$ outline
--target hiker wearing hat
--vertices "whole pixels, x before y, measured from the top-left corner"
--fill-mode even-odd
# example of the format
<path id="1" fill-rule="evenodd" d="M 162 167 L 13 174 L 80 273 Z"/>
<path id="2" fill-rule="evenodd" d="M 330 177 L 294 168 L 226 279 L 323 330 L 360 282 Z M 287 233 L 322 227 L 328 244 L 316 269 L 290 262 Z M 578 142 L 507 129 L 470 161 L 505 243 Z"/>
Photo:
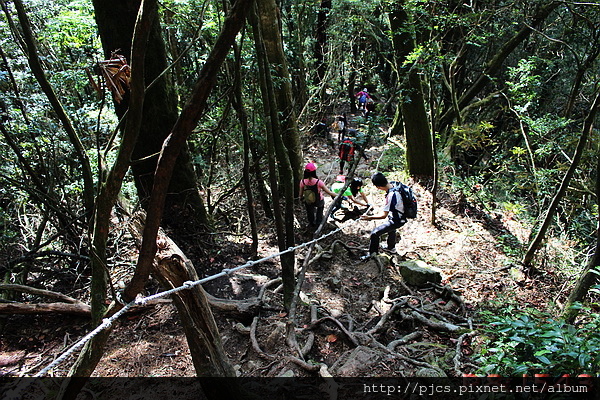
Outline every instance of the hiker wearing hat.
<path id="1" fill-rule="evenodd" d="M 309 227 L 313 228 L 319 226 L 323 220 L 324 200 L 323 192 L 325 192 L 334 198 L 337 194 L 328 189 L 324 182 L 318 178 L 316 173 L 317 167 L 314 163 L 309 163 L 305 166 L 303 178 L 300 182 L 299 198 L 301 198 L 305 205 Z"/>
<path id="2" fill-rule="evenodd" d="M 360 220 L 388 219 L 386 222 L 374 228 L 370 235 L 369 253 L 360 259 L 366 260 L 379 251 L 380 237 L 387 233 L 387 248 L 383 250 L 396 254 L 395 243 L 396 245 L 396 230 L 402 226 L 407 222 L 404 216 L 404 204 L 401 195 L 397 190 L 393 190 L 395 186 L 392 181 L 390 183 L 382 173 L 379 172 L 372 175 L 371 179 L 374 186 L 378 189 L 386 192 L 385 204 L 382 213 L 378 215 L 361 215 Z"/>

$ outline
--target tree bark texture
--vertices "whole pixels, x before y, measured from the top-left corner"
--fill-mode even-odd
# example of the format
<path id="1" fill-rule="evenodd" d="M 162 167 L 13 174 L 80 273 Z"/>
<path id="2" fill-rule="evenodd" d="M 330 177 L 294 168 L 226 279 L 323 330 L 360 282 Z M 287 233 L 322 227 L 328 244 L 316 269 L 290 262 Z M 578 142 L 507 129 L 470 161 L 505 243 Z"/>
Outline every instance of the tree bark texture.
<path id="1" fill-rule="evenodd" d="M 275 92 L 264 41 L 263 21 L 251 14 L 251 23 L 253 28 L 255 48 L 257 55 L 261 92 L 263 103 L 264 113 L 267 117 L 266 129 L 267 141 L 267 153 L 269 168 L 269 182 L 270 182 L 278 245 L 280 251 L 294 245 L 293 218 L 294 182 L 292 177 L 290 163 L 281 138 L 282 128 L 279 119 L 279 112 L 278 105 L 275 99 Z M 293 253 L 287 253 L 281 256 L 282 276 L 284 291 L 284 304 L 287 309 L 290 305 L 295 284 L 294 269 L 295 258 Z M 280 203 L 280 186 L 284 189 L 285 208 L 282 212 Z"/>
<path id="2" fill-rule="evenodd" d="M 139 137 L 132 155 L 132 170 L 138 194 L 143 207 L 147 210 L 159 153 L 164 140 L 169 134 L 178 117 L 177 100 L 173 84 L 168 73 L 162 76 L 148 91 L 144 105 L 144 115 Z M 169 184 L 169 193 L 167 197 L 164 217 L 167 224 L 177 228 L 186 221 L 191 224 L 198 222 L 206 225 L 208 219 L 203 201 L 197 187 L 195 174 L 186 145 L 184 145 L 175 165 L 175 172 Z M 141 0 L 94 0 L 95 15 L 106 58 L 110 58 L 111 52 L 117 50 L 131 60 L 131 46 L 136 15 Z M 157 11 L 150 34 L 145 62 L 145 80 L 146 86 L 153 82 L 168 66 L 165 46 Z M 129 105 L 129 97 L 127 93 L 120 104 L 114 104 L 119 117 L 123 117 Z"/>
<path id="3" fill-rule="evenodd" d="M 394 10 L 389 14 L 391 32 L 393 36 L 392 40 L 395 54 L 395 60 L 398 73 L 405 76 L 398 76 L 401 83 L 401 96 L 399 106 L 401 110 L 402 118 L 395 118 L 395 124 L 403 122 L 406 141 L 406 157 L 409 174 L 413 176 L 432 177 L 434 173 L 433 148 L 430 128 L 427 115 L 420 77 L 414 66 L 403 67 L 407 56 L 413 51 L 415 46 L 414 39 L 407 28 L 410 23 L 410 19 L 404 7 L 404 2 L 397 2 Z M 392 127 L 391 132 L 398 131 L 398 128 Z"/>
<path id="4" fill-rule="evenodd" d="M 280 12 L 275 0 L 257 0 L 261 30 L 268 60 L 273 72 L 273 80 L 278 83 L 275 90 L 277 105 L 280 115 L 280 121 L 283 139 L 288 152 L 288 156 L 292 167 L 294 182 L 300 182 L 303 170 L 303 156 L 297 123 L 292 91 L 291 80 L 283 47 L 281 28 Z M 300 190 L 294 185 L 294 193 Z"/>

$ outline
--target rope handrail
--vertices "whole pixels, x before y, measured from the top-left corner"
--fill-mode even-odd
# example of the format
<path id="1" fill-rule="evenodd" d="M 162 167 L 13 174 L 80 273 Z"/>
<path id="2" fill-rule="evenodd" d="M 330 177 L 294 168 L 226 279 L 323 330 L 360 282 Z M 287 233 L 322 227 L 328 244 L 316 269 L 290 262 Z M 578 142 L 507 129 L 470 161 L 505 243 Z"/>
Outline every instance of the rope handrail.
<path id="1" fill-rule="evenodd" d="M 136 305 L 143 305 L 152 300 L 170 295 L 202 284 L 227 275 L 230 275 L 240 270 L 280 256 L 281 255 L 309 246 L 340 231 L 343 228 L 339 227 L 338 228 L 326 234 L 312 240 L 276 253 L 270 255 L 257 260 L 251 260 L 242 265 L 232 268 L 226 268 L 218 273 L 209 276 L 195 281 L 186 281 L 181 286 L 174 288 L 145 297 L 138 298 L 126 304 L 118 311 L 109 318 L 105 318 L 101 324 L 74 344 L 51 363 L 32 377 L 41 377 L 45 375 L 52 369 L 58 365 L 82 347 L 101 331 L 110 327 L 112 323 L 132 307 Z"/>

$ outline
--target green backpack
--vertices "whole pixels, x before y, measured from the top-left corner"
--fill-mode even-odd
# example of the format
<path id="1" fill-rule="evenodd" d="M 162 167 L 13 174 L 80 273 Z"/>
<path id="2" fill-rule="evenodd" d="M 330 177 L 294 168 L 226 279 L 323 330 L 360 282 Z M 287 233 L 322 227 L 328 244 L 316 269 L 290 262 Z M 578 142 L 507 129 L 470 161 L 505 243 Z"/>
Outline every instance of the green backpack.
<path id="1" fill-rule="evenodd" d="M 313 185 L 308 185 L 304 184 L 303 199 L 304 203 L 307 204 L 311 205 L 317 203 L 317 202 L 319 198 L 318 191 L 318 187 L 320 180 L 317 180 L 317 183 Z"/>

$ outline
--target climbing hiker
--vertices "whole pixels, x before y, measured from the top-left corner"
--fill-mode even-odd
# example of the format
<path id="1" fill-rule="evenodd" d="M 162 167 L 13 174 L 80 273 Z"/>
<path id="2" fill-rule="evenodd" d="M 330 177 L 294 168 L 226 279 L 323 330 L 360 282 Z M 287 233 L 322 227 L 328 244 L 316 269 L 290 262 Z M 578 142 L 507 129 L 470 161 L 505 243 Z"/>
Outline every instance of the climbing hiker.
<path id="1" fill-rule="evenodd" d="M 354 156 L 356 152 L 361 150 L 360 146 L 357 143 L 356 136 L 358 135 L 358 131 L 355 129 L 348 129 L 348 134 L 349 136 L 342 140 L 339 147 L 338 156 L 340 159 L 340 164 L 339 175 L 343 175 L 345 173 L 343 171 L 345 163 L 348 162 L 348 171 L 351 167 L 351 164 L 354 160 Z M 368 160 L 368 158 L 363 151 L 362 155 L 365 160 Z"/>
<path id="2" fill-rule="evenodd" d="M 337 131 L 338 135 L 338 143 L 341 143 L 342 140 L 346 134 L 347 130 L 347 121 L 346 112 L 341 115 L 336 117 L 336 118 L 333 124 L 333 129 Z"/>
<path id="3" fill-rule="evenodd" d="M 343 201 L 351 202 L 361 206 L 368 207 L 370 206 L 369 201 L 366 195 L 362 190 L 363 184 L 363 180 L 358 177 L 354 177 L 350 184 L 346 189 L 343 194 L 336 202 L 332 208 L 331 215 L 341 208 L 344 208 Z M 338 194 L 345 185 L 346 176 L 340 175 L 336 177 L 336 182 L 332 185 L 331 189 L 334 193 Z"/>
<path id="4" fill-rule="evenodd" d="M 309 163 L 305 166 L 303 178 L 300 182 L 299 196 L 305 204 L 308 222 L 310 228 L 314 228 L 319 226 L 323 218 L 324 202 L 323 192 L 324 192 L 335 198 L 336 193 L 332 192 L 325 184 L 323 181 L 318 178 L 316 173 L 317 167 L 315 163 Z"/>
<path id="5" fill-rule="evenodd" d="M 387 219 L 387 221 L 373 229 L 370 235 L 370 240 L 368 253 L 360 259 L 367 260 L 373 255 L 379 252 L 380 237 L 387 233 L 387 248 L 383 250 L 396 254 L 396 230 L 401 227 L 406 223 L 406 219 L 404 215 L 404 205 L 402 197 L 399 191 L 395 190 L 395 182 L 389 182 L 382 173 L 379 172 L 372 175 L 371 180 L 373 184 L 376 188 L 386 192 L 385 203 L 381 214 L 371 215 L 362 215 L 359 219 L 364 220 Z"/>
<path id="6" fill-rule="evenodd" d="M 355 96 L 358 101 L 358 109 L 361 110 L 366 110 L 366 106 L 367 100 L 371 98 L 370 94 L 368 92 L 367 88 L 362 88 L 364 89 L 355 94 Z"/>

